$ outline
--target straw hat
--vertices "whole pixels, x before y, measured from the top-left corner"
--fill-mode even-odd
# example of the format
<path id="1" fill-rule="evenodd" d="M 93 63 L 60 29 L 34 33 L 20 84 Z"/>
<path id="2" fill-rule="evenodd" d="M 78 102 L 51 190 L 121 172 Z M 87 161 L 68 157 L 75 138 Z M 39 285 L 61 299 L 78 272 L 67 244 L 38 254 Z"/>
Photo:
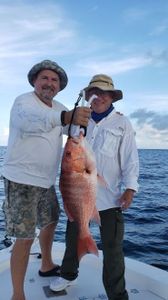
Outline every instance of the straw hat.
<path id="1" fill-rule="evenodd" d="M 104 74 L 96 74 L 98 75 L 93 76 L 88 86 L 84 88 L 84 90 L 86 93 L 86 100 L 88 100 L 87 97 L 87 92 L 93 88 L 97 88 L 104 91 L 108 91 L 112 92 L 113 98 L 113 102 L 117 101 L 123 98 L 123 94 L 121 90 L 117 90 L 114 88 L 114 84 L 111 77 L 108 76 Z"/>
<path id="2" fill-rule="evenodd" d="M 58 74 L 60 81 L 60 90 L 62 90 L 66 87 L 68 80 L 67 74 L 66 73 L 56 62 L 49 60 L 44 60 L 34 65 L 29 72 L 27 76 L 28 76 L 28 80 L 31 85 L 34 86 L 34 80 L 39 72 L 43 70 L 51 70 Z"/>

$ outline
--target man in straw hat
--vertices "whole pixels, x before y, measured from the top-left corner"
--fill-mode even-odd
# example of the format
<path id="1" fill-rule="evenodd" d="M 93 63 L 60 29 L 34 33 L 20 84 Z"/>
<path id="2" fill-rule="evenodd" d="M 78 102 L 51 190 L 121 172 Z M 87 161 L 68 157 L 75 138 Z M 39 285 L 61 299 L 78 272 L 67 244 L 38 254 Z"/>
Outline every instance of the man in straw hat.
<path id="1" fill-rule="evenodd" d="M 122 211 L 129 207 L 133 199 L 134 194 L 138 188 L 139 161 L 137 149 L 135 141 L 133 129 L 128 119 L 124 116 L 116 112 L 113 103 L 123 98 L 121 90 L 115 89 L 111 77 L 103 74 L 98 74 L 92 78 L 88 86 L 84 89 L 87 100 L 94 98 L 91 104 L 92 113 L 87 129 L 87 133 L 86 137 L 93 149 L 95 154 L 97 165 L 98 174 L 103 178 L 106 183 L 105 185 L 98 185 L 96 205 L 101 219 L 100 233 L 102 245 L 103 257 L 103 282 L 107 296 L 109 300 L 128 300 L 128 294 L 125 287 L 125 278 L 124 274 L 125 270 L 123 247 L 124 223 Z M 76 223 L 68 221 L 66 235 L 66 249 L 62 263 L 61 270 L 61 277 L 57 277 L 50 283 L 50 288 L 55 291 L 59 291 L 67 287 L 76 283 L 76 279 L 78 275 L 78 271 L 79 263 L 77 253 L 77 235 L 78 233 Z"/>
<path id="2" fill-rule="evenodd" d="M 25 300 L 24 287 L 24 280 L 29 257 L 30 249 L 34 239 L 36 224 L 41 229 L 39 237 L 42 254 L 42 264 L 38 274 L 41 276 L 53 276 L 59 272 L 60 267 L 52 262 L 51 251 L 55 227 L 57 223 L 59 215 L 59 206 L 54 186 L 61 156 L 62 142 L 62 134 L 68 132 L 68 127 L 66 125 L 70 123 L 72 111 L 68 111 L 64 105 L 53 99 L 56 95 L 66 87 L 68 80 L 66 73 L 56 62 L 49 60 L 45 60 L 32 67 L 28 74 L 28 80 L 35 90 L 17 97 L 11 110 L 9 139 L 7 152 L 2 173 L 4 178 L 6 197 L 3 207 L 5 214 L 7 230 L 8 234 L 16 238 L 11 257 L 11 272 L 13 287 L 13 293 L 12 300 Z M 74 124 L 87 126 L 91 110 L 88 108 L 79 107 L 76 111 L 73 120 Z"/>

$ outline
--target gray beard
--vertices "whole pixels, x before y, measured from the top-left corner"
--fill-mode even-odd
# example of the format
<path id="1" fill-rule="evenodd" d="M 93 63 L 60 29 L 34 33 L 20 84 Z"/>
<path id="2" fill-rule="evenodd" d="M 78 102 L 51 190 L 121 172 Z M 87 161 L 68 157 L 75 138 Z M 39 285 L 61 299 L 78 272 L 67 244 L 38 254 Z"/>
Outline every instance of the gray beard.
<path id="1" fill-rule="evenodd" d="M 41 95 L 42 99 L 43 99 L 47 101 L 52 101 L 54 95 L 53 94 L 52 90 L 46 89 L 48 90 L 43 90 Z"/>

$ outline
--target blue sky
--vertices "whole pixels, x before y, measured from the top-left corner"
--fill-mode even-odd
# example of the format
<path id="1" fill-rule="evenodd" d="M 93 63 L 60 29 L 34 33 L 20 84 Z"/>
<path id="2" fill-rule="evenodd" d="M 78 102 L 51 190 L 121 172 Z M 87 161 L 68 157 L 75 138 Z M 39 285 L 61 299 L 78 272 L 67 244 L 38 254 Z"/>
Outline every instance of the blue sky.
<path id="1" fill-rule="evenodd" d="M 27 73 L 34 64 L 44 59 L 54 60 L 66 70 L 69 80 L 68 87 L 57 95 L 57 99 L 72 109 L 81 89 L 86 86 L 93 75 L 100 73 L 104 73 L 112 76 L 116 88 L 123 91 L 124 99 L 114 104 L 117 110 L 128 116 L 136 132 L 136 139 L 138 148 L 153 148 L 168 149 L 168 29 L 168 0 L 143 0 L 139 1 L 131 0 L 80 0 L 56 0 L 16 1 L 0 0 L 0 7 L 0 96 L 1 106 L 0 129 L 0 145 L 6 145 L 7 143 L 10 110 L 14 100 L 18 95 L 32 90 L 27 80 Z"/>

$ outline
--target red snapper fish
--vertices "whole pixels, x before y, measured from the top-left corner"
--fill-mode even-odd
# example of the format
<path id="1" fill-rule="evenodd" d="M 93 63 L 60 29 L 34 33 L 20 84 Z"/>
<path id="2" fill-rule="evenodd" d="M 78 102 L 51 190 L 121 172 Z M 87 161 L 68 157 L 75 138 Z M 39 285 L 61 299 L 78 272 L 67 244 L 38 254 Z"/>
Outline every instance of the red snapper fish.
<path id="1" fill-rule="evenodd" d="M 99 214 L 96 208 L 96 195 L 97 177 L 97 173 L 96 164 L 93 152 L 89 146 L 82 133 L 80 133 L 79 137 L 72 137 L 67 140 L 64 150 L 62 162 L 61 166 L 60 183 L 60 190 L 62 195 L 64 206 L 65 211 L 70 221 L 75 221 L 78 226 L 78 256 L 79 260 L 87 253 L 92 253 L 98 255 L 98 250 L 96 244 L 91 235 L 89 229 L 89 224 L 90 220 L 94 219 L 100 225 L 100 219 Z"/>

